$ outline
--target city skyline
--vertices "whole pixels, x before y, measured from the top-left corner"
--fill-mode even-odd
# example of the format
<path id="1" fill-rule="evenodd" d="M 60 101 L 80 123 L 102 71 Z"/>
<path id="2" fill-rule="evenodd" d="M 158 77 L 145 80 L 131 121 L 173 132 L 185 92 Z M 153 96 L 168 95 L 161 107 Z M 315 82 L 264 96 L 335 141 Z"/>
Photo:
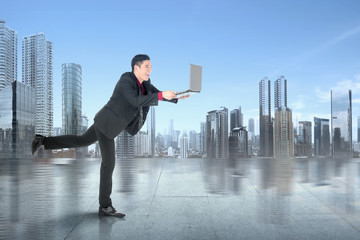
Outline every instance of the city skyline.
<path id="1" fill-rule="evenodd" d="M 187 88 L 190 63 L 203 65 L 203 89 L 201 93 L 174 105 L 160 103 L 156 110 L 157 120 L 156 132 L 163 132 L 171 119 L 175 119 L 175 129 L 199 131 L 200 123 L 205 121 L 207 112 L 223 106 L 231 110 L 241 106 L 245 124 L 251 118 L 255 119 L 255 132 L 259 133 L 259 115 L 257 89 L 257 83 L 266 76 L 272 82 L 282 75 L 286 76 L 288 83 L 288 106 L 292 109 L 294 126 L 300 121 L 313 121 L 314 117 L 330 119 L 330 90 L 343 89 L 353 91 L 353 131 L 356 131 L 356 119 L 360 112 L 359 106 L 360 80 L 359 42 L 360 34 L 360 18 L 357 13 L 360 8 L 360 3 L 354 2 L 327 1 L 294 3 L 283 1 L 263 3 L 249 3 L 229 1 L 219 4 L 212 2 L 205 6 L 202 1 L 196 3 L 182 2 L 150 4 L 143 2 L 135 10 L 123 3 L 111 3 L 101 6 L 90 4 L 72 3 L 73 8 L 68 10 L 66 4 L 17 1 L 4 3 L 0 16 L 12 30 L 16 30 L 18 39 L 43 31 L 54 46 L 53 68 L 54 96 L 54 127 L 61 127 L 61 63 L 76 62 L 83 66 L 83 111 L 91 123 L 94 115 L 108 100 L 118 79 L 123 72 L 129 71 L 131 58 L 136 54 L 142 52 L 149 54 L 153 65 L 151 77 L 153 84 L 161 90 L 182 90 Z M 146 13 L 146 17 L 138 26 L 126 18 L 136 13 Z M 91 96 L 100 91 L 101 95 L 95 99 Z M 135 37 L 122 38 L 128 32 Z M 18 56 L 18 66 L 20 66 L 21 56 Z M 145 32 L 147 39 L 140 38 Z M 168 31 L 162 31 L 165 27 Z"/>

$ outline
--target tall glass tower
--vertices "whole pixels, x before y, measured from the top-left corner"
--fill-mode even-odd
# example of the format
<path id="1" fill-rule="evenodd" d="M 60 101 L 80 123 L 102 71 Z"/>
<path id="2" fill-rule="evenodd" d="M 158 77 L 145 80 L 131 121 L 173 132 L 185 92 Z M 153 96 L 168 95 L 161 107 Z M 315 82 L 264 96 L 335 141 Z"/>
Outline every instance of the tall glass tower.
<path id="1" fill-rule="evenodd" d="M 287 80 L 282 76 L 276 80 L 274 84 L 274 95 L 275 109 L 274 132 L 274 157 L 286 158 L 290 158 L 294 156 L 294 134 L 292 118 L 292 114 L 291 110 L 287 106 Z"/>
<path id="2" fill-rule="evenodd" d="M 46 40 L 44 32 L 41 32 L 34 35 L 24 37 L 22 43 L 22 81 L 35 89 L 35 130 L 37 134 L 41 134 L 47 136 L 51 136 L 53 133 L 53 49 L 52 42 Z"/>
<path id="3" fill-rule="evenodd" d="M 240 109 L 235 109 L 230 112 L 230 133 L 234 128 L 238 128 L 243 126 L 243 114 L 241 112 L 241 107 L 238 108 Z"/>
<path id="4" fill-rule="evenodd" d="M 154 157 L 155 155 L 155 117 L 155 109 L 152 105 L 149 110 L 149 112 L 147 116 L 147 124 L 148 136 L 149 148 L 149 152 L 148 152 L 150 157 Z"/>
<path id="5" fill-rule="evenodd" d="M 228 118 L 228 109 L 223 106 L 220 110 L 216 110 L 208 112 L 206 126 L 206 132 L 207 136 L 206 141 L 207 157 L 212 158 L 227 159 L 229 156 L 229 141 Z"/>
<path id="6" fill-rule="evenodd" d="M 323 119 L 315 117 L 314 118 L 314 156 L 329 156 L 330 154 L 330 134 L 329 119 Z"/>
<path id="7" fill-rule="evenodd" d="M 6 26 L 6 22 L 0 19 L 0 90 L 6 86 L 6 85 L 10 85 L 13 81 L 18 80 L 17 77 L 17 33 L 13 30 Z"/>
<path id="8" fill-rule="evenodd" d="M 34 116 L 35 112 L 34 95 L 34 89 L 27 85 L 17 81 L 15 81 L 0 90 L 0 158 L 14 157 L 15 158 L 31 157 L 31 142 L 35 133 L 35 127 Z"/>
<path id="9" fill-rule="evenodd" d="M 273 126 L 271 114 L 271 81 L 266 77 L 259 82 L 259 114 L 260 136 L 260 156 L 265 157 L 273 157 Z"/>
<path id="10" fill-rule="evenodd" d="M 71 63 L 62 64 L 62 127 L 64 135 L 78 135 L 82 134 L 82 69 L 79 64 Z"/>
<path id="11" fill-rule="evenodd" d="M 339 158 L 343 159 L 352 158 L 352 97 L 351 90 L 347 91 L 331 91 L 331 116 L 332 138 L 332 150 L 334 158 Z"/>

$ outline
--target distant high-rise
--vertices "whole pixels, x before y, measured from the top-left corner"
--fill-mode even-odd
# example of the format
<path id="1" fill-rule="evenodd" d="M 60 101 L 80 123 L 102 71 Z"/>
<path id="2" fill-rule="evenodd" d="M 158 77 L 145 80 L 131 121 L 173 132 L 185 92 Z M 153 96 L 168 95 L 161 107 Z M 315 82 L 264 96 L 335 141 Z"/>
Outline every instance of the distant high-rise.
<path id="1" fill-rule="evenodd" d="M 62 64 L 62 127 L 64 135 L 82 135 L 82 74 L 82 69 L 79 64 L 71 63 Z"/>
<path id="2" fill-rule="evenodd" d="M 188 156 L 188 137 L 186 135 L 182 135 L 180 138 L 180 158 L 187 158 Z"/>
<path id="3" fill-rule="evenodd" d="M 197 134 L 196 131 L 192 130 L 191 132 L 190 130 L 189 137 L 189 150 L 194 150 L 195 152 L 196 148 L 196 138 Z"/>
<path id="4" fill-rule="evenodd" d="M 312 154 L 312 125 L 310 121 L 300 121 L 299 124 L 299 132 L 297 136 L 297 140 L 295 146 L 295 156 L 305 156 L 310 157 Z"/>
<path id="5" fill-rule="evenodd" d="M 274 82 L 274 96 L 275 108 L 274 131 L 274 157 L 285 158 L 290 158 L 294 156 L 294 132 L 292 118 L 292 114 L 291 110 L 287 106 L 287 80 L 282 76 Z"/>
<path id="6" fill-rule="evenodd" d="M 360 116 L 358 116 L 357 123 L 357 142 L 360 143 Z"/>
<path id="7" fill-rule="evenodd" d="M 148 139 L 149 145 L 149 152 L 148 152 L 150 157 L 154 157 L 155 155 L 155 109 L 152 105 L 149 110 L 149 112 L 147 116 L 147 127 L 148 135 L 149 141 Z"/>
<path id="8" fill-rule="evenodd" d="M 16 31 L 12 30 L 7 26 L 5 21 L 0 20 L 0 90 L 6 86 L 6 85 L 10 85 L 13 81 L 18 80 L 17 77 L 17 35 Z"/>
<path id="9" fill-rule="evenodd" d="M 330 155 L 330 136 L 329 119 L 323 119 L 315 117 L 314 118 L 314 156 L 326 156 Z"/>
<path id="10" fill-rule="evenodd" d="M 118 136 L 116 140 L 117 144 L 117 156 L 120 158 L 133 158 L 134 156 L 134 137 L 130 135 L 127 131 L 123 130 Z"/>
<path id="11" fill-rule="evenodd" d="M 139 157 L 148 157 L 149 144 L 148 141 L 148 135 L 146 132 L 140 131 L 134 136 L 134 156 Z"/>
<path id="12" fill-rule="evenodd" d="M 265 78 L 259 82 L 259 114 L 260 136 L 260 156 L 267 157 L 273 157 L 273 124 L 271 114 L 271 81 L 267 78 Z"/>
<path id="13" fill-rule="evenodd" d="M 53 49 L 52 42 L 46 40 L 44 32 L 41 32 L 34 35 L 24 37 L 22 43 L 22 81 L 35 89 L 35 130 L 37 134 L 41 134 L 47 136 L 51 136 L 53 132 L 53 59 Z"/>
<path id="14" fill-rule="evenodd" d="M 229 139 L 229 154 L 230 158 L 236 159 L 239 158 L 244 158 L 248 157 L 248 132 L 247 132 L 245 127 L 240 127 L 238 128 L 234 128 L 231 132 Z"/>
<path id="15" fill-rule="evenodd" d="M 88 117 L 83 115 L 82 117 L 81 130 L 81 134 L 83 134 L 87 131 L 88 127 Z M 83 156 L 85 157 L 88 153 L 88 147 L 86 146 L 87 147 L 82 147 L 81 150 Z"/>
<path id="16" fill-rule="evenodd" d="M 243 126 L 243 114 L 241 112 L 241 107 L 238 108 L 240 109 L 235 109 L 230 112 L 230 133 L 234 128 L 238 128 Z"/>
<path id="17" fill-rule="evenodd" d="M 205 122 L 201 122 L 200 125 L 200 151 L 202 154 L 206 153 L 206 124 Z"/>
<path id="18" fill-rule="evenodd" d="M 228 109 L 223 106 L 220 110 L 216 110 L 208 112 L 206 125 L 207 131 L 206 129 L 207 136 L 206 140 L 207 150 L 207 158 L 216 158 L 227 159 L 229 156 L 228 121 Z"/>
<path id="19" fill-rule="evenodd" d="M 332 146 L 333 156 L 337 158 L 352 158 L 352 104 L 352 95 L 351 90 L 347 91 L 331 91 L 331 115 L 332 137 Z"/>
<path id="20" fill-rule="evenodd" d="M 284 76 L 281 76 L 275 81 L 274 86 L 274 104 L 275 110 L 283 107 L 287 108 L 287 81 Z"/>
<path id="21" fill-rule="evenodd" d="M 34 89 L 27 85 L 18 81 L 14 81 L 0 90 L 0 158 L 22 158 L 31 157 L 31 142 L 35 133 L 35 103 L 34 105 L 35 96 Z"/>

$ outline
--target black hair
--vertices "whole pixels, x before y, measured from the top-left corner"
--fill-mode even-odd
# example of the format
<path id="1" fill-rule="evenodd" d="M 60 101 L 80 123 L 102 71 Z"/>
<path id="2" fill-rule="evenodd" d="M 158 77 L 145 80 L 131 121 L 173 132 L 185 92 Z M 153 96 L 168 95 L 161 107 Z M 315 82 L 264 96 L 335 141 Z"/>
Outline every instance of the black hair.
<path id="1" fill-rule="evenodd" d="M 144 54 L 140 54 L 136 55 L 132 60 L 131 63 L 132 71 L 134 71 L 134 66 L 136 65 L 141 66 L 142 62 L 146 60 L 150 60 L 150 57 L 148 55 Z"/>

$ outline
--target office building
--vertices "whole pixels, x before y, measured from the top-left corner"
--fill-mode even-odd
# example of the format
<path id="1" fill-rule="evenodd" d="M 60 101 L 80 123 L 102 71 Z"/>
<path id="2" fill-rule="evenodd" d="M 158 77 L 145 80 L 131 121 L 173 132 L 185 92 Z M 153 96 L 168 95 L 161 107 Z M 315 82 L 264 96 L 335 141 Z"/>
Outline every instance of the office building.
<path id="1" fill-rule="evenodd" d="M 295 156 L 304 156 L 311 157 L 312 155 L 312 125 L 310 121 L 300 121 L 299 124 L 299 131 L 297 137 L 296 135 L 295 152 Z"/>
<path id="2" fill-rule="evenodd" d="M 17 32 L 11 29 L 7 26 L 5 21 L 0 20 L 0 90 L 11 84 L 14 81 L 18 80 L 17 77 Z"/>
<path id="3" fill-rule="evenodd" d="M 260 140 L 260 148 L 259 155 L 263 157 L 273 157 L 273 123 L 271 113 L 271 81 L 267 78 L 265 78 L 259 82 L 259 118 Z"/>
<path id="4" fill-rule="evenodd" d="M 245 158 L 248 157 L 248 133 L 246 129 L 246 127 L 241 127 L 237 128 L 234 128 L 231 132 L 229 139 L 229 157 L 233 159 L 241 158 Z"/>
<path id="5" fill-rule="evenodd" d="M 22 158 L 31 157 L 31 143 L 34 137 L 35 131 L 35 103 L 34 105 L 35 96 L 34 89 L 27 85 L 18 81 L 14 81 L 0 90 L 0 158 Z"/>
<path id="6" fill-rule="evenodd" d="M 35 91 L 35 133 L 47 136 L 51 136 L 53 132 L 53 59 L 53 49 L 52 42 L 46 40 L 44 32 L 41 32 L 34 35 L 24 37 L 22 43 L 22 81 L 33 88 Z"/>
<path id="7" fill-rule="evenodd" d="M 275 108 L 274 131 L 274 157 L 281 158 L 292 158 L 294 155 L 294 132 L 292 118 L 292 114 L 291 110 L 287 106 L 287 80 L 282 76 L 276 80 L 274 84 L 274 102 Z"/>
<path id="8" fill-rule="evenodd" d="M 332 152 L 334 157 L 344 159 L 352 158 L 352 152 L 353 154 L 352 145 L 352 94 L 351 90 L 347 91 L 331 91 L 331 116 L 332 138 Z"/>
<path id="9" fill-rule="evenodd" d="M 81 135 L 82 133 L 82 77 L 82 69 L 79 64 L 71 63 L 62 64 L 62 127 L 64 135 Z"/>
<path id="10" fill-rule="evenodd" d="M 329 119 L 323 119 L 315 117 L 314 118 L 314 156 L 329 156 L 330 154 L 330 130 Z"/>
<path id="11" fill-rule="evenodd" d="M 148 135 L 149 149 L 148 154 L 149 152 L 149 157 L 155 157 L 156 152 L 155 145 L 155 109 L 152 105 L 149 110 L 149 112 L 147 116 L 147 127 Z"/>
<path id="12" fill-rule="evenodd" d="M 116 139 L 116 150 L 118 158 L 134 158 L 134 137 L 130 135 L 127 131 L 123 130 L 118 136 Z"/>
<path id="13" fill-rule="evenodd" d="M 88 127 L 88 117 L 83 115 L 82 118 L 81 130 L 81 134 L 83 134 L 87 131 Z M 81 156 L 84 157 L 88 155 L 89 149 L 88 151 L 88 146 L 80 148 Z"/>
<path id="14" fill-rule="evenodd" d="M 229 156 L 229 150 L 228 117 L 228 109 L 222 106 L 221 109 L 208 112 L 206 125 L 206 129 L 207 136 L 206 141 L 207 157 L 212 158 L 227 159 Z"/>
<path id="15" fill-rule="evenodd" d="M 148 151 L 149 151 L 148 133 L 143 131 L 139 131 L 134 137 L 134 156 L 137 157 L 148 157 L 149 153 Z"/>
<path id="16" fill-rule="evenodd" d="M 360 116 L 358 116 L 357 123 L 357 142 L 360 143 Z"/>
<path id="17" fill-rule="evenodd" d="M 201 122 L 200 125 L 200 152 L 203 154 L 207 153 L 206 152 L 206 122 Z"/>
<path id="18" fill-rule="evenodd" d="M 187 138 L 186 134 L 183 134 L 180 138 L 180 158 L 187 158 L 188 156 L 188 149 L 189 151 L 188 147 L 189 143 L 188 142 L 188 136 Z"/>
<path id="19" fill-rule="evenodd" d="M 238 108 L 240 109 L 235 109 L 230 112 L 230 130 L 231 132 L 234 128 L 238 128 L 243 126 L 243 114 L 241 112 L 241 107 Z"/>
<path id="20" fill-rule="evenodd" d="M 197 147 L 196 143 L 197 141 L 197 135 L 196 131 L 192 130 L 191 130 L 189 134 L 189 150 L 195 151 Z"/>

